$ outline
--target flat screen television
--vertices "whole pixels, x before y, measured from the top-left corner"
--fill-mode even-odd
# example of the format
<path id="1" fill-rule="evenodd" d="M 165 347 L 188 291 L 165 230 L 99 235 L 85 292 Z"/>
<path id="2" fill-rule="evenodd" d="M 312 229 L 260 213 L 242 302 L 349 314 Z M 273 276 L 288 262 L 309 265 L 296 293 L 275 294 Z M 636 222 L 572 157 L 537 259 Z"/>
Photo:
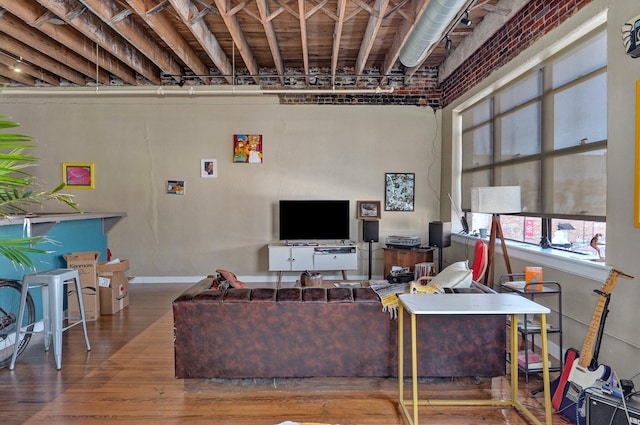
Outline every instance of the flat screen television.
<path id="1" fill-rule="evenodd" d="M 279 200 L 279 239 L 284 241 L 291 240 L 348 240 L 350 236 L 350 209 L 349 200 Z"/>

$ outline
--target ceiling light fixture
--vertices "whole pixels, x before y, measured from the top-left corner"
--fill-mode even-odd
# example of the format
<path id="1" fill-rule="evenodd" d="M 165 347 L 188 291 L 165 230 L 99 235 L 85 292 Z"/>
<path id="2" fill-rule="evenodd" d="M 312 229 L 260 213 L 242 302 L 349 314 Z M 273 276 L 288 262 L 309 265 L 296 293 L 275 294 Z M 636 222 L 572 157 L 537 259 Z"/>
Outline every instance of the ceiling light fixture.
<path id="1" fill-rule="evenodd" d="M 460 20 L 460 23 L 468 27 L 472 25 L 472 21 L 469 18 L 468 11 L 466 11 L 464 15 Z"/>
<path id="2" fill-rule="evenodd" d="M 18 73 L 22 72 L 22 71 L 20 66 L 22 62 L 22 57 L 21 57 L 15 61 L 17 62 L 12 66 L 13 71 Z"/>

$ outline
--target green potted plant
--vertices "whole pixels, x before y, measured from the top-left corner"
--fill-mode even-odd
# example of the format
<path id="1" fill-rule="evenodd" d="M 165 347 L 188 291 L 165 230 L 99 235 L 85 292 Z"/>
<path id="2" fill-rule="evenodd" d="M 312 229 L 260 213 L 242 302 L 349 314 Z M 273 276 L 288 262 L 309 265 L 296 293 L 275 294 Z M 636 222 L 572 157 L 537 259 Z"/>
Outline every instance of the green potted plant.
<path id="1" fill-rule="evenodd" d="M 73 201 L 72 196 L 60 192 L 65 187 L 63 182 L 52 190 L 39 190 L 39 185 L 35 176 L 25 169 L 37 163 L 38 158 L 27 153 L 26 150 L 35 147 L 32 137 L 6 130 L 18 128 L 20 125 L 4 115 L 0 115 L 0 219 L 28 213 L 33 206 L 41 206 L 44 202 L 54 200 L 67 205 L 76 211 L 80 212 L 78 205 Z M 0 254 L 15 264 L 32 270 L 34 266 L 29 254 L 47 252 L 41 249 L 34 248 L 35 245 L 46 240 L 45 236 L 35 237 L 7 238 L 0 238 Z"/>

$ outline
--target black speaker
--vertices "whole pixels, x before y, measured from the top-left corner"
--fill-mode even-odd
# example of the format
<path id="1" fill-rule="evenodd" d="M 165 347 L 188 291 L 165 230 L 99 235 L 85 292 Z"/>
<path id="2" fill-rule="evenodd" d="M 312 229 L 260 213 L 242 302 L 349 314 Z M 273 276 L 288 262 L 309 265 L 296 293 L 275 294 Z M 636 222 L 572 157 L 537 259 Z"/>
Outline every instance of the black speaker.
<path id="1" fill-rule="evenodd" d="M 379 242 L 379 221 L 375 220 L 363 220 L 363 242 Z"/>
<path id="2" fill-rule="evenodd" d="M 586 419 L 586 425 L 628 425 L 627 417 L 621 399 L 604 394 L 597 388 L 589 388 L 585 391 Z M 627 407 L 631 424 L 640 424 L 640 403 L 635 397 L 631 397 L 626 400 L 626 407 Z"/>
<path id="3" fill-rule="evenodd" d="M 443 222 L 437 221 L 435 222 L 429 222 L 429 245 L 434 246 L 440 248 L 449 247 L 451 244 L 451 222 Z"/>

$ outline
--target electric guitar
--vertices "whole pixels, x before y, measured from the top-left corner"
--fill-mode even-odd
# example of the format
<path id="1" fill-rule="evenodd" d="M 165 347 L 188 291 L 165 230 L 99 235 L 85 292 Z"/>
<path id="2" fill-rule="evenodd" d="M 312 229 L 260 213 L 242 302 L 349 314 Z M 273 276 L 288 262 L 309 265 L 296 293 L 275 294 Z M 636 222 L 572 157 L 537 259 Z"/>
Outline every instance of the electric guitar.
<path id="1" fill-rule="evenodd" d="M 579 404 L 581 391 L 591 386 L 599 380 L 606 380 L 610 377 L 611 369 L 605 365 L 594 366 L 593 350 L 609 295 L 615 287 L 618 275 L 629 278 L 634 278 L 612 268 L 606 281 L 600 290 L 595 291 L 599 296 L 582 348 L 579 352 L 573 348 L 568 349 L 565 356 L 564 368 L 561 375 L 552 385 L 552 407 L 563 416 L 576 423 L 578 412 L 583 407 Z"/>

